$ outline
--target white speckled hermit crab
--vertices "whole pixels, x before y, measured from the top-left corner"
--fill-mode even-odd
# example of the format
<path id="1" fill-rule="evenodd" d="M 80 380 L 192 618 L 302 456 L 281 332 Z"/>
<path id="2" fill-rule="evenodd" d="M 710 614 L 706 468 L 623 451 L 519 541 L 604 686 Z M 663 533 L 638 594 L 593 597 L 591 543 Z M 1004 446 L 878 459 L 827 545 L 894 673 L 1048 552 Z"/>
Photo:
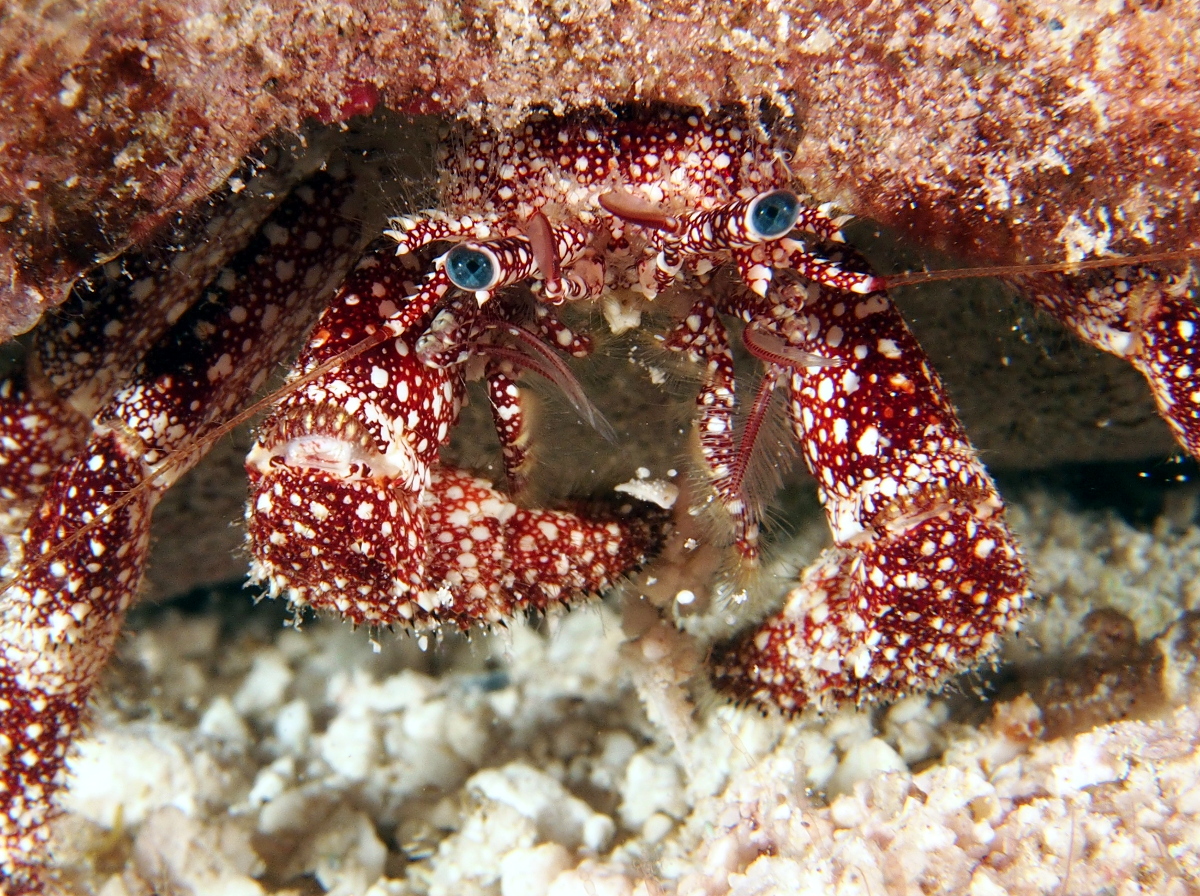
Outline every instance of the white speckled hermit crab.
<path id="1" fill-rule="evenodd" d="M 705 366 L 697 424 L 701 457 L 746 559 L 757 552 L 757 509 L 747 496 L 746 464 L 772 389 L 787 389 L 790 426 L 817 481 L 836 541 L 806 573 L 782 612 L 716 655 L 718 681 L 735 695 L 791 709 L 832 699 L 926 688 L 986 655 L 1016 625 L 1027 591 L 1022 565 L 997 496 L 923 355 L 876 277 L 849 251 L 823 255 L 797 234 L 836 242 L 840 222 L 800 202 L 775 148 L 739 113 L 713 117 L 657 107 L 536 119 L 511 132 L 470 131 L 446 149 L 439 210 L 396 220 L 391 239 L 351 267 L 363 242 L 341 209 L 348 183 L 319 173 L 276 210 L 249 248 L 193 268 L 214 276 L 204 299 L 184 313 L 165 313 L 167 335 L 133 364 L 128 380 L 99 396 L 69 376 L 17 377 L 3 385 L 4 492 L 15 577 L 0 600 L 0 865 L 9 893 L 37 890 L 47 817 L 86 698 L 111 650 L 145 563 L 149 513 L 162 491 L 195 460 L 201 434 L 232 411 L 309 324 L 305 309 L 336 288 L 247 462 L 253 494 L 246 514 L 254 576 L 274 593 L 372 625 L 488 624 L 605 588 L 656 550 L 664 523 L 652 511 L 584 504 L 565 510 L 529 510 L 489 483 L 437 462 L 459 413 L 464 362 L 482 360 L 512 492 L 522 487 L 529 444 L 515 373 L 530 368 L 562 384 L 588 410 L 557 353 L 586 354 L 590 343 L 554 318 L 553 305 L 622 293 L 651 298 L 668 289 L 693 289 L 694 305 L 661 341 Z M 1197 375 L 1191 371 L 1195 304 L 1162 288 L 1153 272 L 1095 274 L 1082 288 L 1057 274 L 1029 281 L 1042 303 L 1083 333 L 1142 366 L 1189 449 L 1197 444 Z M 743 342 L 768 371 L 740 432 L 735 426 L 735 379 L 724 315 L 745 320 Z M 105 326 L 63 336 L 74 351 L 51 352 L 66 367 L 141 322 L 113 315 Z M 130 296 L 159 289 L 179 272 L 167 265 L 118 277 Z M 82 441 L 69 433 L 72 415 L 92 420 Z M 733 282 L 708 277 L 713 268 L 733 265 Z M 406 254 L 426 270 L 415 281 Z"/>

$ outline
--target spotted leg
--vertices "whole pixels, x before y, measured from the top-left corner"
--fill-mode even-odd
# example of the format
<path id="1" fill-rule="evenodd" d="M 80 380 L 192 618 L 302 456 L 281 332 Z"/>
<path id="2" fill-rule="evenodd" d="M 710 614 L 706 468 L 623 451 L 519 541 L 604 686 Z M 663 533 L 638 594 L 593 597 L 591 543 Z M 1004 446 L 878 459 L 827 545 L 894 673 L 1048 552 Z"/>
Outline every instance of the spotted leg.
<path id="1" fill-rule="evenodd" d="M 1141 266 L 1099 270 L 1080 275 L 1054 274 L 1027 275 L 1013 279 L 1028 296 L 1090 344 L 1128 360 L 1146 377 L 1161 413 L 1172 428 L 1179 442 L 1193 457 L 1200 458 L 1200 350 L 1197 336 L 1200 331 L 1200 306 L 1186 283 L 1174 284 L 1152 268 Z"/>
<path id="2" fill-rule="evenodd" d="M 165 335 L 222 267 L 239 251 L 295 186 L 312 176 L 328 154 L 328 141 L 318 136 L 301 152 L 266 147 L 246 160 L 226 181 L 185 215 L 170 222 L 142 252 L 101 265 L 79 278 L 65 304 L 44 316 L 36 330 L 36 352 L 40 371 L 61 400 L 89 419 L 109 400 L 143 355 Z"/>
<path id="3" fill-rule="evenodd" d="M 742 699 L 795 712 L 807 705 L 827 706 L 839 699 L 887 699 L 911 691 L 936 687 L 952 674 L 992 655 L 1002 635 L 1015 630 L 1028 595 L 1027 578 L 1016 542 L 1004 522 L 1002 501 L 972 447 L 926 358 L 886 294 L 853 295 L 816 285 L 784 296 L 795 311 L 793 325 L 779 324 L 789 346 L 840 362 L 837 366 L 793 367 L 790 378 L 792 427 L 816 481 L 835 541 L 802 575 L 782 611 L 753 631 L 714 651 L 717 685 Z"/>
<path id="4" fill-rule="evenodd" d="M 24 529 L 30 514 L 37 505 L 55 473 L 82 449 L 87 422 L 48 389 L 31 382 L 24 370 L 0 382 L 0 533 L 6 536 L 17 535 Z M 13 545 L 13 555 L 19 558 L 21 552 L 19 546 Z M 15 570 L 8 568 L 4 574 L 11 575 Z"/>
<path id="5" fill-rule="evenodd" d="M 530 447 L 530 428 L 526 404 L 516 380 L 516 373 L 513 363 L 507 360 L 490 360 L 486 374 L 487 388 L 494 423 L 500 440 L 509 495 L 520 495 L 527 485 L 529 468 L 532 462 Z"/>
<path id="6" fill-rule="evenodd" d="M 168 342 L 148 353 L 131 379 L 96 417 L 84 452 L 53 477 L 21 538 L 22 569 L 0 596 L 0 876 L 8 894 L 43 892 L 44 849 L 53 796 L 63 783 L 65 755 L 81 723 L 88 695 L 113 648 L 124 614 L 138 587 L 146 558 L 150 512 L 162 491 L 198 458 L 193 441 L 232 407 L 243 402 L 255 379 L 268 375 L 290 340 L 297 338 L 311 317 L 303 312 L 341 277 L 356 249 L 354 227 L 344 222 L 339 208 L 348 190 L 324 176 L 299 190 L 276 211 L 264 237 L 258 238 L 233 260 L 207 298 L 182 317 L 168 335 Z"/>
<path id="7" fill-rule="evenodd" d="M 733 357 L 726 328 L 712 301 L 705 299 L 695 303 L 677 327 L 661 341 L 668 350 L 684 353 L 691 361 L 703 365 L 704 372 L 702 385 L 697 397 L 696 435 L 700 454 L 710 482 L 721 504 L 728 512 L 733 525 L 735 547 L 744 560 L 752 562 L 758 557 L 758 534 L 753 512 L 742 489 L 745 466 L 740 457 L 735 433 L 736 383 Z"/>

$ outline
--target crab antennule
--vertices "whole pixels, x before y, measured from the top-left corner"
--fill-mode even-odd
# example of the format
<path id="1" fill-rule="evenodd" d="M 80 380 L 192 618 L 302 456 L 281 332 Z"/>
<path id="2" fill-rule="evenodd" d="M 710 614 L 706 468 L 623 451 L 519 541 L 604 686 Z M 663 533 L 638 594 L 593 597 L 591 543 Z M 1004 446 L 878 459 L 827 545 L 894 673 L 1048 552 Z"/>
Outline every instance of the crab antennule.
<path id="1" fill-rule="evenodd" d="M 743 330 L 743 343 L 749 353 L 766 364 L 787 368 L 792 367 L 804 368 L 841 366 L 841 361 L 798 349 L 785 343 L 780 339 L 752 325 L 747 325 Z"/>
<path id="2" fill-rule="evenodd" d="M 504 346 L 490 345 L 482 350 L 497 357 L 504 357 L 518 365 L 534 371 L 553 384 L 562 392 L 582 419 L 606 441 L 615 445 L 617 439 L 615 431 L 599 409 L 593 404 L 569 366 L 540 339 L 523 326 L 509 325 L 504 330 L 515 338 L 525 352 L 508 353 Z"/>
<path id="3" fill-rule="evenodd" d="M 561 261 L 556 240 L 550 224 L 543 212 L 537 211 L 525 225 L 525 232 L 530 244 L 537 272 L 546 283 L 555 283 L 561 278 Z"/>
<path id="4" fill-rule="evenodd" d="M 609 213 L 630 223 L 643 227 L 669 233 L 678 232 L 679 221 L 663 212 L 656 206 L 624 190 L 614 190 L 602 194 L 597 197 L 598 204 Z"/>

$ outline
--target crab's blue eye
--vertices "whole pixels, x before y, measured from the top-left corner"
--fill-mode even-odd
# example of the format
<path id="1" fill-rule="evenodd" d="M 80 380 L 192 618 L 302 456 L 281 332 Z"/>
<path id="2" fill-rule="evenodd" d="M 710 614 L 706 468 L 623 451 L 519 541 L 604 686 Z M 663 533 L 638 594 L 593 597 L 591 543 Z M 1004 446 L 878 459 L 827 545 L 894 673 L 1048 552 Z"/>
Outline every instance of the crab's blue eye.
<path id="1" fill-rule="evenodd" d="M 495 284 L 499 275 L 498 265 L 491 252 L 471 245 L 461 244 L 449 250 L 445 262 L 445 268 L 452 283 L 465 290 L 475 291 L 491 289 Z"/>
<path id="2" fill-rule="evenodd" d="M 774 239 L 784 236 L 794 227 L 800 210 L 800 203 L 795 194 L 785 190 L 778 190 L 758 197 L 751 203 L 748 211 L 747 220 L 757 236 L 765 240 Z"/>

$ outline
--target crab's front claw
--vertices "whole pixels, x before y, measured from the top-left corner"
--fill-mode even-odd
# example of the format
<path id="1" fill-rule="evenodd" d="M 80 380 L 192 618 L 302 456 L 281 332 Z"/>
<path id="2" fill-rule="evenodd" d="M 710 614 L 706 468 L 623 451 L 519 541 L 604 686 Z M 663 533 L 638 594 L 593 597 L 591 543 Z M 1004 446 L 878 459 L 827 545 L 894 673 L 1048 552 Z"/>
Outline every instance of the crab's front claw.
<path id="1" fill-rule="evenodd" d="M 841 700 L 891 700 L 908 693 L 937 688 L 949 677 L 994 652 L 1000 636 L 1015 629 L 1027 591 L 1024 568 L 1016 545 L 1002 518 L 990 516 L 987 507 L 950 506 L 899 531 L 887 531 L 863 547 L 830 547 L 806 570 L 781 611 L 758 627 L 714 651 L 714 673 L 717 686 L 740 700 L 795 713 L 809 704 L 825 709 Z"/>
<path id="2" fill-rule="evenodd" d="M 826 706 L 839 699 L 885 699 L 941 685 L 950 675 L 988 660 L 1002 636 L 1016 630 L 1030 591 L 1017 542 L 1005 523 L 1002 500 L 972 446 L 926 356 L 885 292 L 859 296 L 817 285 L 799 291 L 781 291 L 781 303 L 757 321 L 773 325 L 788 351 L 821 356 L 822 364 L 789 364 L 791 427 L 818 485 L 835 543 L 801 577 L 782 612 L 745 637 L 717 650 L 717 685 L 739 697 L 794 712 L 807 705 Z M 863 261 L 848 251 L 840 258 L 849 273 L 871 276 Z"/>
<path id="3" fill-rule="evenodd" d="M 435 468 L 427 500 L 431 554 L 421 603 L 432 608 L 438 620 L 452 622 L 463 628 L 500 623 L 524 611 L 540 612 L 603 592 L 655 555 L 661 546 L 667 523 L 665 511 L 639 502 L 581 502 L 567 509 L 530 509 L 517 506 L 486 481 L 452 468 Z"/>
<path id="4" fill-rule="evenodd" d="M 434 467 L 428 488 L 417 498 L 368 480 L 349 480 L 324 470 L 269 463 L 264 471 L 251 470 L 252 499 L 247 512 L 248 535 L 254 553 L 253 578 L 266 583 L 273 593 L 286 593 L 295 605 L 335 611 L 355 624 L 421 629 L 447 622 L 462 628 L 497 625 L 524 611 L 540 612 L 603 591 L 651 557 L 661 544 L 665 523 L 664 514 L 641 507 L 593 504 L 570 510 L 533 510 L 519 507 L 488 482 L 452 468 Z"/>
<path id="5" fill-rule="evenodd" d="M 395 488 L 390 481 L 369 477 L 343 477 L 332 471 L 301 465 L 291 465 L 256 446 L 247 463 L 251 495 L 246 514 L 247 538 L 252 547 L 251 580 L 266 585 L 271 596 L 286 595 L 295 606 L 335 611 L 355 624 L 386 625 L 403 622 L 410 613 L 411 591 L 420 584 L 426 541 L 424 520 L 415 507 L 415 495 Z"/>

